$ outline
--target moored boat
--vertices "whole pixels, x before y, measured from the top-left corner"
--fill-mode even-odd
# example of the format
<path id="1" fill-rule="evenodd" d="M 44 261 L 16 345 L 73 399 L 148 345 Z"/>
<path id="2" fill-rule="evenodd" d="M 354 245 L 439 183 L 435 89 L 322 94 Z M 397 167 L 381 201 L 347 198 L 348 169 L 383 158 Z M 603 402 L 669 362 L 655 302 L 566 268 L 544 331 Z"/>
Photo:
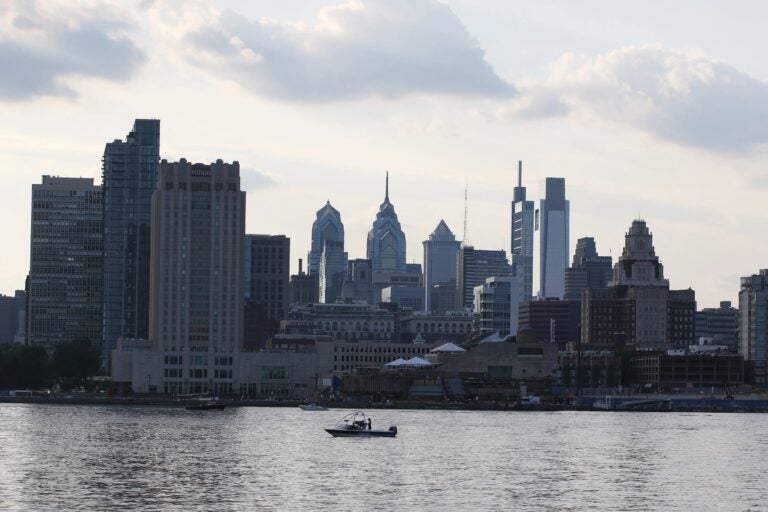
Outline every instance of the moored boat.
<path id="1" fill-rule="evenodd" d="M 329 409 L 321 405 L 315 403 L 311 403 L 309 404 L 301 404 L 298 406 L 301 410 L 308 411 L 328 411 Z"/>
<path id="2" fill-rule="evenodd" d="M 391 426 L 386 430 L 376 430 L 372 428 L 372 420 L 366 416 L 364 412 L 360 411 L 356 411 L 341 418 L 333 428 L 324 429 L 333 437 L 395 437 L 397 434 L 397 426 Z"/>

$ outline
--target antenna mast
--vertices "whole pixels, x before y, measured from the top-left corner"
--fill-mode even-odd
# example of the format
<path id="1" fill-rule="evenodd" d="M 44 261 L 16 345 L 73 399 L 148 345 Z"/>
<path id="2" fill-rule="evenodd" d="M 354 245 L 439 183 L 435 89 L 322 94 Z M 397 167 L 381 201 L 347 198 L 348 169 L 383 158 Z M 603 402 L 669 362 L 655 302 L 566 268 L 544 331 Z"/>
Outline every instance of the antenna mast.
<path id="1" fill-rule="evenodd" d="M 465 204 L 464 213 L 463 236 L 463 244 L 465 245 L 468 243 L 467 236 L 468 235 L 467 230 L 468 205 L 467 200 L 467 181 L 465 177 L 465 189 L 464 200 Z"/>

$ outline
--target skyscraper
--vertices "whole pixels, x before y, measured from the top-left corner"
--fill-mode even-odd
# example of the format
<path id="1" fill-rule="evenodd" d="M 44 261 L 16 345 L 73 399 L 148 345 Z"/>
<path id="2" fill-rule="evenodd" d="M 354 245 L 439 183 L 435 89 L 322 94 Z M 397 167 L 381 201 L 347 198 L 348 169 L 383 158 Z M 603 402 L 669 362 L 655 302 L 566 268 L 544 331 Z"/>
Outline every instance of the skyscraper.
<path id="1" fill-rule="evenodd" d="M 564 298 L 565 270 L 568 266 L 569 234 L 569 202 L 566 198 L 564 178 L 554 178 L 548 177 L 544 182 L 545 198 L 540 200 L 540 208 L 535 211 L 534 222 L 534 228 L 539 234 L 536 240 L 538 256 L 538 278 L 539 288 L 538 295 L 542 297 Z"/>
<path id="2" fill-rule="evenodd" d="M 347 263 L 347 254 L 344 250 L 343 241 L 325 240 L 320 262 L 319 275 L 319 303 L 333 303 L 341 297 L 344 280 L 346 275 Z"/>
<path id="3" fill-rule="evenodd" d="M 456 240 L 454 235 L 442 218 L 438 225 L 430 235 L 428 240 L 423 241 L 424 261 L 424 310 L 431 313 L 433 307 L 432 296 L 434 292 L 433 288 L 435 285 L 452 283 L 455 287 L 456 277 L 456 264 L 460 243 Z"/>
<path id="4" fill-rule="evenodd" d="M 388 173 L 387 173 L 385 189 L 385 197 L 371 229 L 368 234 L 367 243 L 367 258 L 372 260 L 373 272 L 406 272 L 406 239 L 399 222 L 394 207 L 389 199 L 388 190 Z"/>
<path id="5" fill-rule="evenodd" d="M 124 141 L 119 140 L 106 144 L 102 165 L 104 236 L 103 275 L 103 317 L 102 356 L 105 370 L 109 370 L 110 354 L 118 338 L 144 338 L 148 337 L 151 202 L 157 179 L 157 169 L 159 158 L 160 120 L 138 119 Z"/>
<path id="6" fill-rule="evenodd" d="M 768 383 L 768 269 L 761 269 L 758 274 L 742 277 L 739 295 L 739 351 L 746 361 L 750 361 L 754 368 L 755 384 L 762 385 Z"/>
<path id="7" fill-rule="evenodd" d="M 50 348 L 59 343 L 87 339 L 96 344 L 101 341 L 102 317 L 102 241 L 103 231 L 102 188 L 94 185 L 91 178 L 66 178 L 43 176 L 42 184 L 32 185 L 32 220 L 30 254 L 28 338 L 30 344 L 41 344 Z"/>
<path id="8" fill-rule="evenodd" d="M 488 277 L 508 277 L 512 274 L 505 250 L 476 250 L 473 246 L 465 245 L 460 248 L 457 259 L 457 283 L 456 287 L 457 309 L 461 310 L 474 307 L 474 288 L 483 284 Z"/>
<path id="9" fill-rule="evenodd" d="M 289 281 L 290 239 L 284 235 L 257 235 L 245 235 L 244 252 L 244 297 L 246 301 L 244 334 L 244 348 L 249 349 L 264 348 L 267 338 L 277 333 L 281 321 L 287 318 L 289 301 Z"/>
<path id="10" fill-rule="evenodd" d="M 605 288 L 612 277 L 612 256 L 598 256 L 594 237 L 586 237 L 578 239 L 572 262 L 572 266 L 565 271 L 565 299 L 580 301 L 583 290 Z"/>
<path id="11" fill-rule="evenodd" d="M 524 300 L 530 300 L 533 294 L 534 240 L 534 202 L 526 199 L 526 187 L 522 187 L 522 161 L 518 161 L 518 184 L 514 189 L 514 194 L 512 204 L 511 227 L 511 249 L 512 271 L 519 283 Z"/>
<path id="12" fill-rule="evenodd" d="M 321 256 L 324 248 L 324 244 L 326 240 L 341 242 L 343 250 L 344 238 L 344 228 L 340 214 L 328 201 L 316 214 L 316 219 L 313 223 L 312 227 L 311 244 L 311 249 L 308 255 L 308 275 L 315 275 L 319 274 Z"/>
<path id="13" fill-rule="evenodd" d="M 245 280 L 244 287 L 245 299 L 258 302 L 264 306 L 266 317 L 278 323 L 286 318 L 289 300 L 289 294 L 288 287 L 289 283 L 290 239 L 284 235 L 255 235 L 245 235 L 244 259 L 245 257 L 244 276 Z"/>
<path id="14" fill-rule="evenodd" d="M 243 273 L 245 222 L 245 193 L 240 190 L 239 163 L 226 164 L 221 159 L 209 165 L 192 164 L 182 159 L 172 163 L 163 160 L 160 165 L 157 188 L 152 201 L 152 249 L 150 338 L 154 349 L 164 356 L 165 366 L 163 383 L 165 393 L 211 391 L 224 395 L 232 392 L 232 368 L 241 347 L 243 323 Z"/>

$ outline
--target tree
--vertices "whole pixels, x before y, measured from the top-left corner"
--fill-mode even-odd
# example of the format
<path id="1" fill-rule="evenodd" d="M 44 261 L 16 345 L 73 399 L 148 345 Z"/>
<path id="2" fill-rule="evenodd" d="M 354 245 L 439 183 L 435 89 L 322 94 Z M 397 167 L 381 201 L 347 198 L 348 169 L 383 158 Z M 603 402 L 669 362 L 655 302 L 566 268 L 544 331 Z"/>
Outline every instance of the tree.
<path id="1" fill-rule="evenodd" d="M 78 386 L 85 386 L 88 380 L 99 373 L 100 361 L 100 355 L 98 347 L 86 339 L 73 340 L 75 341 L 60 343 L 54 350 L 52 361 L 52 374 L 60 383 L 63 388 L 67 389 Z"/>
<path id="2" fill-rule="evenodd" d="M 50 386 L 49 364 L 47 351 L 40 346 L 8 345 L 0 345 L 0 389 L 36 389 Z"/>

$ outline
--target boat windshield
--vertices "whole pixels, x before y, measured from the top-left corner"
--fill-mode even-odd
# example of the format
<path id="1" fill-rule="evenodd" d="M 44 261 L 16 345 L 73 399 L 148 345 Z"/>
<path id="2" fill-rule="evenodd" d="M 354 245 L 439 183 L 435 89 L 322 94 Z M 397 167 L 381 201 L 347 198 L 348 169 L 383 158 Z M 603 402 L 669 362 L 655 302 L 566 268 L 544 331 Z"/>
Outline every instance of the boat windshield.
<path id="1" fill-rule="evenodd" d="M 364 412 L 360 411 L 356 411 L 346 415 L 340 419 L 336 425 L 336 428 L 351 430 L 363 430 L 367 429 L 367 418 Z"/>

